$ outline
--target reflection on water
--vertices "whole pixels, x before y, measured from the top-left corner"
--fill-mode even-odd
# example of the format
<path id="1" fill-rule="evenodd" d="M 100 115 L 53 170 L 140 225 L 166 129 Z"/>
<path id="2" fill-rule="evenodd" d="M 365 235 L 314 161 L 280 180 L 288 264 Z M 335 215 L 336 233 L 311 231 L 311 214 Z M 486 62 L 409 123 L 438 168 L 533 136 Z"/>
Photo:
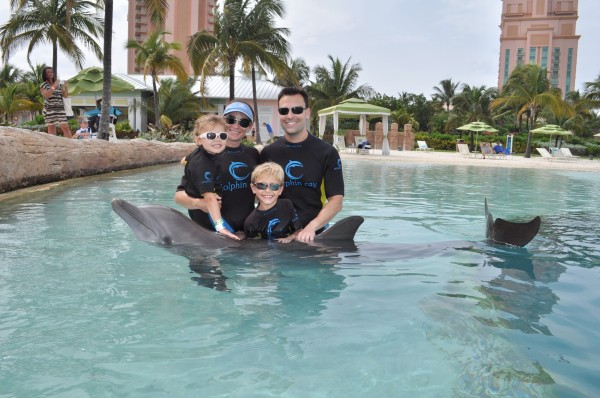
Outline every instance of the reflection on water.
<path id="1" fill-rule="evenodd" d="M 155 247 L 135 240 L 128 226 L 110 209 L 110 200 L 118 196 L 137 204 L 157 203 L 169 206 L 182 169 L 177 166 L 96 177 L 0 203 L 0 396 L 122 395 L 243 397 L 252 396 L 338 396 L 349 397 L 380 396 L 545 396 L 598 396 L 600 322 L 597 318 L 600 220 L 597 204 L 590 199 L 600 190 L 600 177 L 592 174 L 521 170 L 482 170 L 472 167 L 410 165 L 345 161 L 347 196 L 342 216 L 362 215 L 367 219 L 359 231 L 356 244 L 340 247 L 252 244 L 245 250 L 206 251 L 194 246 Z M 524 249 L 485 244 L 484 196 L 495 216 L 513 220 L 543 217 L 539 236 Z M 556 191 L 557 186 L 575 186 L 579 188 Z"/>

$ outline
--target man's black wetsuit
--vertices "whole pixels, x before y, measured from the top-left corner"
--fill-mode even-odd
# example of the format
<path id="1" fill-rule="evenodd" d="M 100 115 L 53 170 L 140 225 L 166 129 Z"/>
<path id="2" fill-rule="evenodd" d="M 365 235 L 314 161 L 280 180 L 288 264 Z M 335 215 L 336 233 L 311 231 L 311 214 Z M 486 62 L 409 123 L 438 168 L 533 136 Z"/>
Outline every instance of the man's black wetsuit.
<path id="1" fill-rule="evenodd" d="M 281 198 L 286 198 L 292 200 L 303 228 L 318 215 L 328 197 L 339 195 L 344 195 L 344 182 L 343 178 L 341 160 L 337 151 L 333 146 L 316 137 L 309 134 L 306 140 L 300 143 L 289 143 L 284 137 L 265 147 L 260 153 L 260 163 L 271 161 L 277 163 L 284 169 L 285 175 L 284 188 Z"/>

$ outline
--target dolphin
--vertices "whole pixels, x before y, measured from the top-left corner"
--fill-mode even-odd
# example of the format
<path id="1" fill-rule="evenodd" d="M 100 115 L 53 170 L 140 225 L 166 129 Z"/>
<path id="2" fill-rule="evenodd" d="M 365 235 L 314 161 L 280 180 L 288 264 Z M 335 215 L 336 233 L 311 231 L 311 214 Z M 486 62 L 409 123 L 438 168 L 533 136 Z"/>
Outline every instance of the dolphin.
<path id="1" fill-rule="evenodd" d="M 113 199 L 111 203 L 113 210 L 129 225 L 137 239 L 146 242 L 161 245 L 198 245 L 206 249 L 227 248 L 240 248 L 265 241 L 256 239 L 237 241 L 204 228 L 199 225 L 179 211 L 163 205 L 150 205 L 136 206 L 123 199 Z M 540 228 L 541 220 L 539 216 L 525 223 L 508 221 L 500 218 L 494 219 L 488 208 L 487 198 L 484 203 L 486 222 L 486 239 L 493 243 L 522 247 L 528 244 L 537 234 Z M 315 237 L 315 243 L 319 246 L 338 246 L 343 243 L 353 242 L 356 232 L 365 219 L 360 216 L 350 216 L 340 220 L 320 234 Z"/>

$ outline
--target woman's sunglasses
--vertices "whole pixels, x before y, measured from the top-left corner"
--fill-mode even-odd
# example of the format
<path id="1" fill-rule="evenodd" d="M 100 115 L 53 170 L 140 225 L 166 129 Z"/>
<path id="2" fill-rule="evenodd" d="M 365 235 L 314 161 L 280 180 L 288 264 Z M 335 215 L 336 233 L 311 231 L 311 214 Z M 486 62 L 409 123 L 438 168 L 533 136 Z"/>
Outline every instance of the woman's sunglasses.
<path id="1" fill-rule="evenodd" d="M 208 140 L 214 140 L 218 137 L 219 139 L 224 141 L 228 139 L 228 134 L 225 132 L 205 132 L 207 133 L 200 134 L 199 137 L 201 138 L 205 138 Z"/>
<path id="2" fill-rule="evenodd" d="M 278 108 L 278 111 L 280 115 L 288 115 L 288 114 L 291 108 L 292 113 L 298 115 L 303 113 L 306 108 L 305 107 L 297 106 L 298 107 L 286 108 Z"/>
<path id="3" fill-rule="evenodd" d="M 236 121 L 239 125 L 239 126 L 243 128 L 247 128 L 251 123 L 250 119 L 242 118 L 238 119 L 233 116 L 226 116 L 225 118 L 225 122 L 230 125 L 232 125 L 236 123 Z"/>
<path id="4" fill-rule="evenodd" d="M 280 189 L 281 188 L 281 184 L 275 183 L 268 184 L 266 183 L 254 183 L 251 185 L 253 185 L 259 190 L 265 190 L 268 188 L 272 191 L 276 191 Z"/>

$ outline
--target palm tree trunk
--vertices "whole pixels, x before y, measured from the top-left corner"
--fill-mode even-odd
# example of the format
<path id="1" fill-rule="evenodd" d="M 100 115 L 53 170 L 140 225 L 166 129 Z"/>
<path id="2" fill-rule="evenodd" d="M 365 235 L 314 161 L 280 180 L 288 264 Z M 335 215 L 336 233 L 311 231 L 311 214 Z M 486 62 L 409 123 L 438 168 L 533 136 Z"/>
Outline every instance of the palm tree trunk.
<path id="1" fill-rule="evenodd" d="M 526 122 L 526 126 L 528 133 L 527 143 L 526 147 L 526 151 L 524 157 L 526 158 L 530 158 L 531 156 L 531 146 L 533 133 L 531 132 L 531 128 L 530 121 L 531 119 L 531 124 L 533 124 L 534 117 L 534 113 L 535 112 L 531 111 L 530 115 L 527 116 Z"/>
<path id="2" fill-rule="evenodd" d="M 235 97 L 235 60 L 229 62 L 229 78 L 230 82 L 229 91 L 230 91 L 229 96 L 229 101 L 233 101 Z"/>
<path id="3" fill-rule="evenodd" d="M 58 50 L 58 46 L 56 42 L 53 42 L 52 45 L 52 67 L 54 72 L 54 76 L 56 80 L 58 78 L 57 61 Z"/>
<path id="4" fill-rule="evenodd" d="M 160 116 L 159 101 L 157 87 L 157 81 L 158 77 L 156 71 L 153 70 L 152 73 L 153 92 L 154 98 L 155 121 L 155 124 L 158 130 L 161 128 Z"/>
<path id="5" fill-rule="evenodd" d="M 254 117 L 255 115 L 254 121 L 255 135 L 256 133 L 255 140 L 256 144 L 261 144 L 262 142 L 260 134 L 260 126 L 258 110 L 256 90 L 256 73 L 255 69 L 254 62 L 251 62 L 251 67 L 252 87 L 253 95 Z"/>
<path id="6" fill-rule="evenodd" d="M 101 110 L 99 127 L 98 138 L 108 140 L 109 136 L 109 115 L 111 103 L 111 85 L 112 63 L 112 36 L 113 14 L 113 0 L 105 0 L 105 19 L 104 42 L 103 75 L 103 89 Z"/>

